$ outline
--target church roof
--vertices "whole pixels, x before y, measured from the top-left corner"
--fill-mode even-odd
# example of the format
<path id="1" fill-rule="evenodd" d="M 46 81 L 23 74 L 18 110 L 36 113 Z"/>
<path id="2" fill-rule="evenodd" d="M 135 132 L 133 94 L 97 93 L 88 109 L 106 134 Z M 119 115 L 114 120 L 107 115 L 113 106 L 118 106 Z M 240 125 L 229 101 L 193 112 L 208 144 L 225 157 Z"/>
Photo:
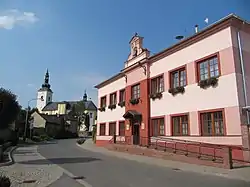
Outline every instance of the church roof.
<path id="1" fill-rule="evenodd" d="M 53 111 L 58 109 L 58 104 L 64 104 L 62 103 L 69 104 L 70 108 L 74 107 L 72 106 L 79 102 L 80 101 L 63 101 L 61 102 L 51 102 L 46 105 L 42 110 L 43 111 Z M 95 104 L 90 100 L 89 101 L 85 101 L 84 103 L 85 105 L 85 109 L 88 110 L 97 110 L 97 108 Z"/>
<path id="2" fill-rule="evenodd" d="M 54 92 L 49 88 L 45 87 L 43 87 L 38 90 L 39 91 L 48 91 L 52 93 Z"/>

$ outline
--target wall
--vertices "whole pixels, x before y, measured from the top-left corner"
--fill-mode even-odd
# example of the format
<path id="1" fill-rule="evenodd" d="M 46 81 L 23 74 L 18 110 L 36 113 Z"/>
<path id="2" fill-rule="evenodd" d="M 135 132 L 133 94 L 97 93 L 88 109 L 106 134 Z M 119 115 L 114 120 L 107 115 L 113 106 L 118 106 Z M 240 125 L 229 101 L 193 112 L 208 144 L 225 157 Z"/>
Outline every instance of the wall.
<path id="1" fill-rule="evenodd" d="M 121 78 L 103 87 L 98 90 L 98 109 L 100 106 L 100 101 L 101 97 L 106 96 L 107 100 L 107 106 L 105 111 L 103 112 L 98 111 L 97 117 L 98 123 L 102 123 L 104 122 L 121 120 L 123 119 L 122 117 L 125 111 L 125 109 L 118 106 L 113 110 L 108 109 L 109 101 L 109 94 L 115 92 L 117 92 L 117 100 L 119 97 L 119 90 L 124 89 L 125 87 L 125 78 Z"/>
<path id="2" fill-rule="evenodd" d="M 112 110 L 108 109 L 109 101 L 109 94 L 115 92 L 117 92 L 117 102 L 118 104 L 119 94 L 119 90 L 124 89 L 125 87 L 125 78 L 123 77 L 103 87 L 98 90 L 98 108 L 100 107 L 100 101 L 101 97 L 106 96 L 107 100 L 107 106 L 105 111 L 101 112 L 98 109 L 97 115 L 97 135 L 98 135 L 101 133 L 99 132 L 100 128 L 100 123 L 106 123 L 106 134 L 107 136 L 109 131 L 108 128 L 108 122 L 114 122 L 114 121 L 118 122 L 120 120 L 124 120 L 123 116 L 125 112 L 125 107 L 121 107 L 117 105 L 115 109 Z M 97 136 L 97 140 L 104 140 L 112 138 L 110 137 Z M 118 123 L 116 125 L 116 129 L 118 133 L 119 128 Z"/>
<path id="3" fill-rule="evenodd" d="M 89 131 L 92 131 L 93 129 L 93 125 L 95 125 L 95 120 L 97 115 L 97 111 L 93 110 L 88 110 L 89 113 L 92 113 L 92 118 L 90 118 L 90 124 Z"/>
<path id="4" fill-rule="evenodd" d="M 54 115 L 58 114 L 58 110 L 53 110 L 55 111 L 42 111 L 39 113 L 50 115 Z"/>
<path id="5" fill-rule="evenodd" d="M 66 104 L 58 104 L 58 114 L 66 114 Z"/>
<path id="6" fill-rule="evenodd" d="M 146 58 L 149 56 L 149 51 L 145 51 L 139 55 L 138 56 L 133 58 L 129 60 L 125 63 L 125 68 L 126 68 L 136 63 L 137 62 Z"/>
<path id="7" fill-rule="evenodd" d="M 241 130 L 242 116 L 240 106 L 244 105 L 241 74 L 239 63 L 239 55 L 237 47 L 236 33 L 234 27 L 228 27 L 202 40 L 151 64 L 150 69 L 150 77 L 152 78 L 164 73 L 164 80 L 165 92 L 160 100 L 157 99 L 144 106 L 151 106 L 149 117 L 165 116 L 166 128 L 166 136 L 173 138 L 196 141 L 202 141 L 210 143 L 242 145 Z M 220 67 L 221 75 L 219 78 L 218 86 L 215 88 L 202 89 L 197 85 L 196 70 L 196 61 L 214 53 L 218 53 L 220 62 Z M 219 108 L 224 108 L 226 127 L 226 137 L 201 137 L 199 128 L 198 111 L 216 109 Z M 169 86 L 169 71 L 185 65 L 186 66 L 187 76 L 187 85 L 185 88 L 185 93 L 174 96 L 168 93 Z M 189 112 L 190 122 L 190 132 L 191 136 L 187 137 L 171 137 L 170 116 L 172 114 L 186 113 Z M 135 108 L 139 111 L 144 112 L 141 105 L 131 107 L 128 102 L 130 98 L 131 89 L 131 85 L 146 80 L 142 67 L 127 73 L 126 96 L 126 111 Z M 245 61 L 247 85 L 248 95 L 250 98 L 250 63 L 248 63 L 250 58 L 250 33 L 241 31 L 243 47 L 243 57 Z M 111 93 L 116 90 L 117 81 L 100 89 L 98 92 L 100 96 Z M 103 112 L 103 116 L 99 117 L 100 112 L 98 112 L 98 122 L 118 121 L 120 119 L 118 115 L 107 115 Z M 100 139 L 107 140 L 112 137 L 101 137 Z M 108 131 L 108 123 L 106 126 L 106 135 Z M 129 129 L 126 134 L 131 133 Z M 121 112 L 120 117 L 124 114 Z"/>
<path id="8" fill-rule="evenodd" d="M 35 112 L 31 115 L 34 119 L 34 125 L 33 123 L 34 126 L 32 127 L 37 128 L 45 128 L 45 120 L 36 112 Z"/>
<path id="9" fill-rule="evenodd" d="M 150 68 L 150 77 L 154 77 L 163 73 L 164 73 L 164 81 L 165 91 L 161 99 L 151 100 L 151 117 L 162 116 L 166 116 L 166 135 L 171 136 L 170 115 L 189 112 L 190 120 L 190 134 L 194 136 L 200 136 L 199 130 L 198 111 L 220 108 L 225 108 L 225 112 L 227 127 L 227 135 L 236 136 L 229 139 L 217 138 L 213 138 L 212 143 L 222 143 L 241 144 L 241 139 L 239 104 L 237 90 L 237 85 L 234 60 L 234 51 L 230 27 L 223 30 L 181 50 L 162 59 L 152 64 Z M 197 60 L 219 52 L 219 56 L 221 75 L 219 78 L 218 85 L 216 88 L 201 89 L 197 84 L 196 75 L 196 66 Z M 169 86 L 169 72 L 170 70 L 186 65 L 187 79 L 187 85 L 185 88 L 185 93 L 173 96 L 168 92 Z M 185 139 L 197 141 L 202 139 L 211 143 L 211 138 L 199 137 L 177 137 L 180 139 Z"/>
<path id="10" fill-rule="evenodd" d="M 52 92 L 42 91 L 38 91 L 37 98 L 38 98 L 37 103 L 37 107 L 40 112 L 46 105 L 48 103 L 52 101 L 52 97 L 53 93 Z M 43 99 L 43 101 L 39 99 L 43 96 L 44 101 Z"/>
<path id="11" fill-rule="evenodd" d="M 140 136 L 144 137 L 148 137 L 149 117 L 149 107 L 150 109 L 149 102 L 149 91 L 148 93 L 149 85 L 149 79 L 147 78 L 149 69 L 148 70 L 148 66 L 145 65 L 145 70 L 141 67 L 139 67 L 130 71 L 131 72 L 126 73 L 127 77 L 126 90 L 126 102 L 125 109 L 126 107 L 126 112 L 130 110 L 134 110 L 142 114 L 142 119 L 140 127 Z M 140 100 L 138 104 L 133 105 L 129 102 L 131 98 L 132 86 L 139 83 L 140 85 Z M 126 125 L 128 124 L 130 129 L 126 129 L 125 134 L 127 136 L 131 136 L 132 134 L 132 130 L 133 126 L 130 122 L 128 118 L 126 121 Z"/>
<path id="12" fill-rule="evenodd" d="M 235 57 L 234 59 L 236 72 L 236 76 L 238 85 L 237 90 L 238 90 L 239 106 L 242 107 L 246 105 L 245 102 L 244 98 L 242 73 L 240 60 L 239 49 L 237 34 L 237 30 L 238 31 L 234 26 L 232 29 L 232 37 L 234 53 Z M 249 106 L 250 104 L 250 32 L 245 32 L 241 30 L 240 32 L 241 44 L 242 48 L 243 62 L 245 70 L 246 87 L 247 97 L 247 101 Z M 246 123 L 246 119 L 242 115 L 242 124 L 245 123 Z"/>

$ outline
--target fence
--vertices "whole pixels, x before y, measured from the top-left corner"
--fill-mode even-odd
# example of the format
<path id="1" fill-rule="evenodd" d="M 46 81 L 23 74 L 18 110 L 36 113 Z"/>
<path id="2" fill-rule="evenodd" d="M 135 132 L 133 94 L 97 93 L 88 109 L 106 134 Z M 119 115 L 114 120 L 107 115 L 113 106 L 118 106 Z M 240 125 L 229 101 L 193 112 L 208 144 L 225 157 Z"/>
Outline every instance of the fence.
<path id="1" fill-rule="evenodd" d="M 237 146 L 220 145 L 214 144 L 191 141 L 180 140 L 168 138 L 146 137 L 139 137 L 138 146 L 161 151 L 166 152 L 170 152 L 175 154 L 184 155 L 190 157 L 195 157 L 199 159 L 204 160 L 212 161 L 218 163 L 224 163 L 226 158 L 230 168 L 235 167 L 239 167 L 244 166 L 250 163 L 250 150 Z M 109 141 L 117 144 L 132 145 L 133 143 L 133 136 L 126 136 L 124 137 L 114 137 Z"/>

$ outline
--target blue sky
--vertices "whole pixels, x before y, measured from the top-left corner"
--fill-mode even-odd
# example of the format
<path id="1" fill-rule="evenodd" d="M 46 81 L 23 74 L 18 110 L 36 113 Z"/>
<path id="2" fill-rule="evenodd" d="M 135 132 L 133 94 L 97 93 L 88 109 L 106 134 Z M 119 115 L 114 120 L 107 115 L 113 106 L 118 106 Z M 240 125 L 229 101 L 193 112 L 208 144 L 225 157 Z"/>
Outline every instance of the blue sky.
<path id="1" fill-rule="evenodd" d="M 212 0 L 208 1 L 200 0 L 181 0 L 177 1 L 167 0 L 156 0 L 154 1 L 140 0 L 37 0 L 0 0 L 0 62 L 1 66 L 0 71 L 0 86 L 11 90 L 18 95 L 19 102 L 25 107 L 28 100 L 36 97 L 36 93 L 43 81 L 46 68 L 48 68 L 51 76 L 51 83 L 54 93 L 53 100 L 77 100 L 81 98 L 86 88 L 90 97 L 96 101 L 97 95 L 97 91 L 93 88 L 96 84 L 121 70 L 129 53 L 129 41 L 135 32 L 137 32 L 144 37 L 144 46 L 154 53 L 158 52 L 176 42 L 174 36 L 180 34 L 189 35 L 194 32 L 194 25 L 199 24 L 201 28 L 205 26 L 204 18 L 208 17 L 210 24 L 232 12 L 250 21 L 250 2 L 247 0 Z"/>

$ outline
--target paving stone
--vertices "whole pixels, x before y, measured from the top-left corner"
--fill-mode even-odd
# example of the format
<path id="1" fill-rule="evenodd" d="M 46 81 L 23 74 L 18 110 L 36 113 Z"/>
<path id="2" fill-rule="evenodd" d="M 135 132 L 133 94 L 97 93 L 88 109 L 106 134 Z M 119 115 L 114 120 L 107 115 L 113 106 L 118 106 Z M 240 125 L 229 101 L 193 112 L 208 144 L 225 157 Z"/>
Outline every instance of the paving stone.
<path id="1" fill-rule="evenodd" d="M 10 166 L 4 166 L 0 168 L 0 174 L 8 176 L 10 178 L 13 187 L 43 187 L 47 186 L 55 181 L 61 177 L 63 173 L 62 169 L 56 165 L 48 163 L 39 164 L 35 164 L 36 160 L 40 160 L 44 159 L 37 151 L 37 146 L 33 145 L 35 146 L 20 147 L 15 150 L 13 154 L 13 157 L 16 163 Z M 30 183 L 24 183 L 25 181 Z M 30 162 L 33 161 L 32 163 Z"/>

